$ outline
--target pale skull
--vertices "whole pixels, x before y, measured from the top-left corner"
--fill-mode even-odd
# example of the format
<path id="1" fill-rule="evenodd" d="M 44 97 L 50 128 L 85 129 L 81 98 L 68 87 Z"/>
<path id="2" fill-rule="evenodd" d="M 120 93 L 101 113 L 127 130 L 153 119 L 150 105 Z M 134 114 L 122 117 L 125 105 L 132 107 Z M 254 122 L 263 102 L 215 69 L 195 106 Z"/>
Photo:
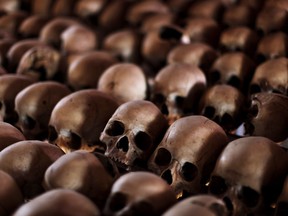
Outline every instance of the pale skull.
<path id="1" fill-rule="evenodd" d="M 138 169 L 142 169 L 146 167 L 146 163 L 148 159 L 161 140 L 168 126 L 167 120 L 157 107 L 151 101 L 137 100 L 123 103 L 119 108 L 118 108 L 110 119 L 101 135 L 100 140 L 106 144 L 107 148 L 105 153 L 108 157 L 117 162 L 119 166 L 127 170 Z"/>
<path id="2" fill-rule="evenodd" d="M 252 136 L 250 137 L 243 137 L 230 142 L 222 152 L 218 159 L 215 167 L 211 175 L 209 186 L 209 193 L 213 194 L 223 199 L 226 204 L 229 211 L 229 215 L 237 216 L 248 215 L 271 215 L 271 210 L 270 205 L 274 203 L 281 192 L 282 186 L 287 173 L 287 153 L 279 146 L 268 138 L 262 137 Z"/>
<path id="3" fill-rule="evenodd" d="M 52 112 L 49 124 L 49 134 L 48 138 L 50 142 L 55 144 L 61 148 L 66 153 L 81 149 L 81 150 L 94 151 L 105 151 L 105 147 L 103 143 L 100 142 L 99 137 L 109 119 L 117 108 L 118 104 L 115 99 L 106 94 L 95 89 L 89 89 L 85 90 L 79 90 L 63 98 L 56 105 Z"/>
<path id="4" fill-rule="evenodd" d="M 148 215 L 155 216 L 160 215 L 167 209 L 171 206 L 176 203 L 176 198 L 168 184 L 162 179 L 158 176 L 152 173 L 139 171 L 137 172 L 132 172 L 122 175 L 113 185 L 109 196 L 107 200 L 106 205 L 103 212 L 105 216 L 114 216 L 137 215 L 141 216 Z"/>
<path id="5" fill-rule="evenodd" d="M 148 162 L 148 168 L 153 172 L 159 175 L 170 184 L 178 198 L 193 194 L 202 193 L 206 190 L 206 184 L 209 180 L 210 174 L 212 171 L 219 155 L 228 142 L 228 139 L 223 129 L 219 125 L 205 117 L 195 115 L 191 116 L 183 117 L 177 120 L 170 126 L 161 142 L 153 153 Z"/>

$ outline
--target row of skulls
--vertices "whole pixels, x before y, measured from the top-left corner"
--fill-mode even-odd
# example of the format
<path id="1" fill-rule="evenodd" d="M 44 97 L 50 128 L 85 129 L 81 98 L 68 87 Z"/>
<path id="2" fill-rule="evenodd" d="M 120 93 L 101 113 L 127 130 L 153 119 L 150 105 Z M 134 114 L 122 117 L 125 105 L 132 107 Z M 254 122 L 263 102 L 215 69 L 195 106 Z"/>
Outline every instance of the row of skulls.
<path id="1" fill-rule="evenodd" d="M 285 1 L 241 1 L 234 5 L 229 1 L 197 1 L 191 6 L 185 1 L 142 1 L 138 3 L 129 0 L 109 1 L 62 0 L 28 1 L 4 1 L 0 3 L 5 12 L 0 15 L 0 64 L 0 82 L 1 134 L 0 170 L 0 180 L 8 186 L 0 194 L 0 215 L 8 215 L 26 199 L 27 203 L 18 209 L 13 215 L 97 215 L 190 215 L 192 211 L 196 215 L 284 215 L 287 210 L 287 175 L 288 97 L 287 37 L 284 32 L 287 19 Z M 169 12 L 168 4 L 180 18 L 183 8 L 189 6 L 186 12 L 189 17 L 183 28 Z M 250 28 L 253 12 L 261 4 L 265 5 L 258 14 L 256 22 L 257 34 Z M 123 18 L 128 7 L 127 20 L 132 29 L 123 29 Z M 224 13 L 222 23 L 228 26 L 220 33 L 219 13 Z M 28 8 L 34 16 L 28 16 L 15 8 Z M 95 35 L 93 23 L 95 18 L 100 27 Z M 49 8 L 54 17 L 39 16 L 47 13 Z M 11 193 L 13 197 L 8 202 L 4 199 Z M 74 9 L 77 15 L 69 17 Z M 276 211 L 270 206 L 276 205 Z M 135 30 L 140 26 L 140 32 Z"/>

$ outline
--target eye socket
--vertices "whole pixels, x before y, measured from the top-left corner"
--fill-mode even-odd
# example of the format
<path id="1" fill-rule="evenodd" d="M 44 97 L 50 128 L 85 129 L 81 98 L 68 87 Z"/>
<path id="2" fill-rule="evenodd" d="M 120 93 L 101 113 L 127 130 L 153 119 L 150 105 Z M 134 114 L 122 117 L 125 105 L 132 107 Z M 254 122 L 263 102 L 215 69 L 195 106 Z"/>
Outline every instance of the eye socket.
<path id="1" fill-rule="evenodd" d="M 159 148 L 157 151 L 157 152 L 154 162 L 159 166 L 168 166 L 170 163 L 172 159 L 172 155 L 171 154 L 167 149 L 163 148 Z"/>
<path id="2" fill-rule="evenodd" d="M 212 70 L 210 74 L 210 78 L 211 84 L 215 84 L 216 82 L 220 80 L 221 76 L 221 75 L 220 71 L 216 70 Z"/>
<path id="3" fill-rule="evenodd" d="M 258 204 L 260 196 L 258 192 L 249 187 L 245 186 L 242 186 L 237 192 L 237 196 L 239 200 L 241 200 L 244 204 L 250 208 L 254 207 Z"/>
<path id="4" fill-rule="evenodd" d="M 184 103 L 185 99 L 184 97 L 180 96 L 176 96 L 175 98 L 175 102 L 178 107 L 182 107 Z"/>
<path id="5" fill-rule="evenodd" d="M 80 149 L 81 145 L 81 137 L 78 135 L 72 132 L 71 135 L 69 143 L 69 147 L 71 147 L 73 149 Z"/>
<path id="6" fill-rule="evenodd" d="M 240 86 L 240 82 L 241 84 L 239 77 L 238 77 L 234 75 L 232 76 L 231 76 L 227 83 L 228 84 L 235 87 L 235 88 L 239 88 Z"/>
<path id="7" fill-rule="evenodd" d="M 123 123 L 119 121 L 115 121 L 111 122 L 108 126 L 108 127 L 105 132 L 110 136 L 118 136 L 123 134 L 125 130 L 125 127 Z"/>
<path id="8" fill-rule="evenodd" d="M 251 84 L 249 91 L 249 92 L 251 95 L 257 93 L 261 92 L 261 89 L 259 85 L 257 84 Z"/>
<path id="9" fill-rule="evenodd" d="M 152 99 L 153 103 L 160 104 L 164 103 L 165 101 L 165 96 L 163 94 L 159 93 L 158 93 L 154 95 L 153 95 Z"/>
<path id="10" fill-rule="evenodd" d="M 57 131 L 56 130 L 53 126 L 49 125 L 48 128 L 48 140 L 51 144 L 52 143 L 57 139 L 58 135 Z"/>
<path id="11" fill-rule="evenodd" d="M 23 127 L 27 129 L 32 130 L 34 127 L 35 129 L 36 123 L 36 121 L 32 118 L 29 116 L 25 116 L 23 120 Z"/>
<path id="12" fill-rule="evenodd" d="M 146 133 L 142 131 L 139 131 L 135 136 L 134 141 L 136 146 L 143 151 L 144 151 L 150 148 L 151 144 L 152 144 L 152 140 L 150 136 Z"/>
<path id="13" fill-rule="evenodd" d="M 107 203 L 108 201 L 108 205 L 107 205 L 110 211 L 115 212 L 117 212 L 124 208 L 127 202 L 127 198 L 126 195 L 119 192 L 117 192 L 112 195 L 112 196 L 108 198 Z M 109 210 L 107 209 L 103 210 L 105 211 Z"/>
<path id="14" fill-rule="evenodd" d="M 185 181 L 193 181 L 198 174 L 198 168 L 193 164 L 189 162 L 185 162 L 181 169 L 181 175 Z"/>
<path id="15" fill-rule="evenodd" d="M 224 193 L 228 188 L 224 179 L 219 176 L 212 176 L 210 180 L 209 186 L 209 190 L 212 194 L 216 195 L 220 195 Z"/>
<path id="16" fill-rule="evenodd" d="M 204 116 L 210 119 L 213 119 L 214 116 L 216 111 L 215 112 L 215 108 L 211 106 L 206 106 L 204 109 L 203 114 Z"/>

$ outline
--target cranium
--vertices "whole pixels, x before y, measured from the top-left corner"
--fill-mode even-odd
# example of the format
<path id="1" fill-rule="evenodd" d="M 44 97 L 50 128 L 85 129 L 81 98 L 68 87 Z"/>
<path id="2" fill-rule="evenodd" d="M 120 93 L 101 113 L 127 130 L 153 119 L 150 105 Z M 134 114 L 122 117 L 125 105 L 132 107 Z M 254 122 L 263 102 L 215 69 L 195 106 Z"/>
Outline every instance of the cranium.
<path id="1" fill-rule="evenodd" d="M 206 86 L 206 78 L 203 71 L 197 67 L 198 66 L 182 63 L 175 63 L 166 66 L 159 71 L 156 76 L 154 80 L 154 84 L 151 97 L 152 102 L 156 104 L 162 112 L 168 116 L 170 123 L 187 113 L 191 113 L 195 107 L 203 92 Z"/>
<path id="2" fill-rule="evenodd" d="M 208 76 L 208 80 L 211 85 L 216 84 L 228 84 L 233 86 L 239 89 L 243 92 L 247 91 L 249 83 L 253 75 L 255 65 L 251 58 L 241 52 L 229 52 L 231 53 L 226 53 L 220 56 L 216 59 L 209 72 Z"/>
<path id="3" fill-rule="evenodd" d="M 2 122 L 0 122 L 0 151 L 1 151 L 7 147 L 15 143 L 20 141 L 24 141 L 26 139 L 22 133 L 15 127 L 8 123 Z"/>
<path id="4" fill-rule="evenodd" d="M 7 74 L 5 75 L 0 76 L 0 108 L 1 106 L 0 111 L 3 121 L 13 124 L 17 122 L 18 118 L 17 114 L 14 109 L 15 105 L 15 98 L 18 93 L 25 88 L 33 83 L 34 82 L 27 77 L 19 75 L 11 74 Z"/>
<path id="5" fill-rule="evenodd" d="M 268 93 L 262 92 L 264 93 L 258 93 L 251 96 L 251 103 L 250 107 L 248 111 L 247 119 L 246 119 L 244 124 L 245 128 L 245 133 L 254 136 L 261 136 L 266 137 L 276 142 L 284 141 L 288 136 L 288 96 L 283 95 L 274 93 Z"/>
<path id="6" fill-rule="evenodd" d="M 149 215 L 153 216 L 160 215 L 162 213 L 176 202 L 176 198 L 168 184 L 166 182 L 156 175 L 148 172 L 141 172 L 132 172 L 122 175 L 113 185 L 105 207 L 103 212 L 105 216 L 143 215 Z"/>
<path id="7" fill-rule="evenodd" d="M 287 55 L 288 38 L 286 34 L 284 32 L 278 31 L 276 32 L 272 32 L 262 37 L 259 42 L 256 51 L 256 60 L 259 64 L 267 60 L 272 59 L 283 57 L 286 57 Z"/>
<path id="8" fill-rule="evenodd" d="M 151 171 L 159 175 L 168 182 L 173 189 L 178 198 L 193 194 L 205 193 L 206 188 L 206 184 L 209 180 L 210 174 L 212 171 L 219 155 L 228 142 L 228 139 L 223 129 L 216 123 L 203 116 L 192 115 L 192 116 L 183 117 L 177 120 L 170 126 L 161 142 L 158 146 L 149 160 L 148 167 Z"/>
<path id="9" fill-rule="evenodd" d="M 85 90 L 79 90 L 63 98 L 57 103 L 52 112 L 49 124 L 49 128 L 50 132 L 48 138 L 50 142 L 55 144 L 61 148 L 66 153 L 81 149 L 89 151 L 105 151 L 105 147 L 103 143 L 100 142 L 99 137 L 109 119 L 117 108 L 118 105 L 115 99 L 106 94 L 95 89 L 89 89 Z"/>
<path id="10" fill-rule="evenodd" d="M 17 95 L 15 99 L 15 110 L 18 115 L 18 121 L 16 124 L 21 130 L 26 138 L 29 139 L 43 140 L 47 138 L 48 134 L 48 125 L 51 113 L 58 101 L 70 93 L 70 90 L 64 85 L 60 83 L 53 81 L 46 81 L 42 82 L 39 82 L 32 84 L 20 91 Z"/>
<path id="11" fill-rule="evenodd" d="M 23 21 L 19 27 L 18 32 L 21 36 L 23 38 L 34 38 L 38 37 L 42 28 L 49 20 L 48 16 L 42 16 L 38 14 L 34 14 L 29 16 L 24 20 Z"/>
<path id="12" fill-rule="evenodd" d="M 171 207 L 165 212 L 164 212 L 163 216 L 173 216 L 177 215 L 186 216 L 194 215 L 209 216 L 228 216 L 228 212 L 226 208 L 225 203 L 220 199 L 212 195 L 204 194 L 197 194 L 199 195 L 192 196 L 185 199 L 179 202 Z"/>
<path id="13" fill-rule="evenodd" d="M 105 203 L 110 191 L 112 185 L 114 180 L 113 178 L 105 168 L 99 159 L 92 153 L 82 150 L 78 150 L 64 155 L 48 167 L 45 173 L 44 180 L 44 187 L 46 190 L 50 190 L 58 188 L 63 188 L 73 190 L 81 193 L 91 199 L 98 207 L 102 209 Z"/>
<path id="14" fill-rule="evenodd" d="M 280 58 L 268 60 L 258 66 L 256 69 L 252 79 L 250 83 L 250 94 L 261 92 L 270 92 L 280 93 L 286 95 L 288 95 L 288 59 L 284 57 L 283 57 L 281 58 Z"/>
<path id="15" fill-rule="evenodd" d="M 218 159 L 210 180 L 209 187 L 209 192 L 223 199 L 229 211 L 230 215 L 236 216 L 249 215 L 271 215 L 270 205 L 275 202 L 281 191 L 283 183 L 287 173 L 287 154 L 282 148 L 272 141 L 264 137 L 251 136 L 237 139 L 229 143 L 225 149 L 222 152 Z"/>
<path id="16" fill-rule="evenodd" d="M 245 96 L 236 88 L 232 86 L 223 84 L 221 85 L 214 85 L 207 89 L 203 95 L 200 101 L 199 106 L 199 114 L 203 115 L 212 120 L 216 122 L 221 126 L 222 126 L 225 131 L 230 132 L 235 129 L 244 121 L 245 111 L 247 111 L 246 102 Z"/>
<path id="17" fill-rule="evenodd" d="M 245 26 L 252 27 L 256 18 L 255 13 L 253 9 L 247 5 L 243 4 L 233 4 L 226 9 L 222 16 L 222 24 L 224 24 L 230 27 L 235 26 Z"/>
<path id="18" fill-rule="evenodd" d="M 281 194 L 280 195 L 277 200 L 276 205 L 275 212 L 274 216 L 279 216 L 286 215 L 287 213 L 288 197 L 288 177 L 286 177 L 282 190 Z"/>
<path id="19" fill-rule="evenodd" d="M 99 90 L 112 95 L 120 102 L 118 103 L 124 103 L 133 100 L 142 100 L 146 99 L 147 95 L 147 83 L 145 75 L 142 69 L 135 64 L 127 63 L 116 64 L 111 66 L 103 72 L 99 79 L 98 84 L 98 88 Z"/>
<path id="20" fill-rule="evenodd" d="M 150 101 L 138 100 L 127 102 L 120 106 L 109 120 L 101 135 L 100 140 L 106 144 L 107 148 L 105 153 L 108 157 L 117 162 L 119 166 L 127 170 L 142 169 L 146 167 L 146 163 L 148 159 L 161 140 L 168 126 L 167 121 L 158 108 Z"/>
<path id="21" fill-rule="evenodd" d="M 86 52 L 81 55 L 73 60 L 70 64 L 67 73 L 67 81 L 69 86 L 75 90 L 90 88 L 96 88 L 99 78 L 106 69 L 112 65 L 117 63 L 117 61 L 110 53 L 103 51 L 93 51 L 89 52 Z M 93 68 L 93 70 L 90 69 Z"/>

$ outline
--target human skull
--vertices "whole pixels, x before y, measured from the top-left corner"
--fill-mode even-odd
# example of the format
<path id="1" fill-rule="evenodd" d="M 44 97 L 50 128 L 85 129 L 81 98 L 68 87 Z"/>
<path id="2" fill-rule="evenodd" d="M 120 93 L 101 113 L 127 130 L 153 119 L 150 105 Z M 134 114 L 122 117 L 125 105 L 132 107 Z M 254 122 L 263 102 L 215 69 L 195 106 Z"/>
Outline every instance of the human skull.
<path id="1" fill-rule="evenodd" d="M 135 64 L 129 63 L 121 63 L 110 66 L 106 69 L 100 77 L 98 83 L 98 88 L 99 90 L 112 95 L 120 102 L 118 103 L 124 103 L 133 100 L 143 100 L 147 98 L 148 87 L 145 75 L 142 69 Z"/>
<path id="2" fill-rule="evenodd" d="M 288 43 L 288 39 L 287 35 L 283 32 L 279 31 L 275 32 L 272 32 L 262 37 L 259 42 L 257 46 L 256 53 L 256 60 L 259 64 L 267 60 L 272 59 L 283 57 L 286 57 L 287 55 Z"/>
<path id="3" fill-rule="evenodd" d="M 207 89 L 203 95 L 200 101 L 199 106 L 199 114 L 203 115 L 219 124 L 226 132 L 230 132 L 238 127 L 244 120 L 246 109 L 246 99 L 244 95 L 236 88 L 232 86 L 224 84 L 220 84 L 218 85 L 214 85 Z"/>
<path id="4" fill-rule="evenodd" d="M 59 71 L 60 65 L 60 59 L 61 57 L 59 52 L 53 48 L 49 46 L 37 46 L 32 48 L 31 48 L 25 52 L 21 59 L 17 68 L 17 74 L 21 74 L 27 76 L 36 81 L 41 81 L 50 80 L 54 79 Z"/>
<path id="5" fill-rule="evenodd" d="M 22 141 L 26 139 L 22 133 L 15 127 L 8 123 L 2 122 L 0 122 L 0 151 L 1 151 L 7 147 L 17 142 Z"/>
<path id="6" fill-rule="evenodd" d="M 279 216 L 286 215 L 287 213 L 288 197 L 288 177 L 286 177 L 282 190 L 282 191 L 280 195 L 277 200 L 275 209 L 275 213 L 274 216 Z"/>
<path id="7" fill-rule="evenodd" d="M 187 44 L 183 44 L 179 45 L 174 48 L 169 52 L 167 57 L 167 61 L 169 64 L 178 63 L 182 63 L 193 64 L 193 65 L 197 66 L 205 72 L 205 74 L 208 72 L 211 66 L 215 60 L 218 56 L 218 53 L 213 48 L 208 45 L 204 43 L 199 42 L 195 42 L 193 43 Z"/>
<path id="8" fill-rule="evenodd" d="M 100 151 L 104 152 L 105 148 L 104 144 L 100 142 L 99 137 L 109 119 L 117 108 L 118 104 L 115 99 L 106 94 L 95 89 L 89 89 L 85 90 L 80 90 L 70 94 L 63 98 L 57 103 L 52 112 L 49 124 L 49 133 L 48 140 L 61 148 L 66 153 L 81 149 L 81 150 L 94 151 Z"/>
<path id="9" fill-rule="evenodd" d="M 114 176 L 111 176 L 99 159 L 92 153 L 82 150 L 78 150 L 64 155 L 48 167 L 45 172 L 44 181 L 43 185 L 46 190 L 52 190 L 58 188 L 63 188 L 73 190 L 81 193 L 91 199 L 99 208 L 103 208 L 110 191 L 112 185 L 114 181 Z"/>
<path id="10" fill-rule="evenodd" d="M 106 155 L 117 163 L 122 168 L 129 170 L 142 169 L 146 167 L 146 163 L 148 159 L 161 140 L 168 126 L 167 120 L 157 107 L 152 102 L 141 100 L 134 100 L 123 104 L 117 109 L 106 125 L 101 135 L 100 139 L 107 147 L 105 154 Z"/>
<path id="11" fill-rule="evenodd" d="M 18 32 L 21 36 L 23 38 L 34 38 L 38 37 L 42 28 L 49 20 L 48 16 L 42 16 L 38 14 L 34 14 L 29 16 L 24 20 L 23 21 L 19 27 Z"/>
<path id="12" fill-rule="evenodd" d="M 164 137 L 148 161 L 148 169 L 160 176 L 168 182 L 173 189 L 178 198 L 193 194 L 204 193 L 206 189 L 206 184 L 209 180 L 210 174 L 212 171 L 219 155 L 228 142 L 228 139 L 223 129 L 216 123 L 203 116 L 194 115 L 192 116 L 182 117 L 174 122 L 168 129 Z"/>
<path id="13" fill-rule="evenodd" d="M 177 215 L 186 216 L 194 215 L 209 216 L 228 216 L 228 212 L 226 208 L 225 203 L 220 199 L 212 195 L 204 194 L 197 194 L 199 195 L 192 196 L 180 201 L 173 206 L 169 208 L 166 212 L 164 212 L 163 216 L 173 216 Z"/>
<path id="14" fill-rule="evenodd" d="M 90 88 L 96 88 L 100 77 L 105 70 L 112 65 L 117 63 L 117 60 L 109 53 L 105 51 L 92 51 L 90 52 L 86 52 L 81 55 L 73 60 L 69 65 L 67 72 L 67 82 L 69 86 L 75 90 L 85 89 Z"/>
<path id="15" fill-rule="evenodd" d="M 10 123 L 14 125 L 17 122 L 18 118 L 17 114 L 14 109 L 15 105 L 15 98 L 18 93 L 25 88 L 33 83 L 34 82 L 27 77 L 19 75 L 13 74 L 7 74 L 5 75 L 1 75 L 0 78 L 0 111 L 3 121 Z"/>
<path id="16" fill-rule="evenodd" d="M 259 40 L 257 35 L 256 32 L 248 27 L 242 26 L 234 26 L 236 27 L 231 27 L 223 31 L 220 36 L 219 42 L 220 48 L 222 52 L 232 52 L 239 51 L 243 52 L 247 55 L 252 57 L 254 55 L 256 47 L 257 47 L 258 40 Z"/>
<path id="17" fill-rule="evenodd" d="M 226 53 L 220 56 L 216 59 L 209 72 L 208 76 L 208 80 L 210 85 L 219 84 L 226 84 L 231 85 L 239 89 L 244 92 L 246 92 L 250 81 L 253 75 L 254 70 L 255 66 L 254 62 L 248 56 L 241 52 L 229 52 L 231 53 Z"/>
<path id="18" fill-rule="evenodd" d="M 266 137 L 276 142 L 280 142 L 285 140 L 288 136 L 288 96 L 283 95 L 274 93 L 268 93 L 262 92 L 264 93 L 259 93 L 252 95 L 250 101 L 251 101 L 250 106 L 247 117 L 244 124 L 245 129 L 245 133 L 251 136 L 261 136 Z"/>
<path id="19" fill-rule="evenodd" d="M 270 92 L 280 93 L 286 95 L 288 95 L 288 59 L 285 57 L 281 57 L 283 58 L 280 58 L 268 60 L 261 64 L 257 67 L 250 83 L 250 94 L 252 94 L 260 92 L 267 92 L 272 93 Z"/>
<path id="20" fill-rule="evenodd" d="M 226 9 L 222 16 L 222 24 L 223 24 L 230 27 L 237 26 L 245 26 L 252 27 L 254 24 L 256 16 L 255 17 L 255 12 L 252 8 L 247 5 L 243 4 L 233 4 L 226 8 Z"/>
<path id="21" fill-rule="evenodd" d="M 282 186 L 287 173 L 287 153 L 278 145 L 269 139 L 264 137 L 251 136 L 249 137 L 243 137 L 230 142 L 222 152 L 217 161 L 215 168 L 211 175 L 209 186 L 209 193 L 213 194 L 224 200 L 231 216 L 250 215 L 272 215 L 266 213 L 270 211 L 270 205 L 274 203 L 281 192 Z"/>
<path id="22" fill-rule="evenodd" d="M 154 84 L 151 97 L 151 101 L 157 105 L 163 114 L 167 115 L 170 123 L 171 123 L 182 116 L 186 113 L 191 113 L 195 109 L 198 102 L 206 86 L 206 78 L 203 71 L 196 66 L 184 63 L 173 63 L 175 64 L 170 64 L 161 69 L 157 74 L 154 80 Z"/>
<path id="23" fill-rule="evenodd" d="M 139 171 L 137 172 L 133 172 L 127 173 L 121 176 L 113 185 L 110 194 L 108 198 L 103 212 L 105 216 L 113 216 L 136 215 L 149 215 L 153 216 L 160 215 L 167 209 L 171 206 L 176 203 L 176 198 L 168 184 L 162 179 L 158 176 L 152 173 Z"/>
<path id="24" fill-rule="evenodd" d="M 18 93 L 15 99 L 15 110 L 18 115 L 18 121 L 16 124 L 21 130 L 26 138 L 29 139 L 43 140 L 47 138 L 48 134 L 48 125 L 51 113 L 58 101 L 70 93 L 70 90 L 64 85 L 60 83 L 53 81 L 45 81 L 39 82 L 29 85 Z"/>

